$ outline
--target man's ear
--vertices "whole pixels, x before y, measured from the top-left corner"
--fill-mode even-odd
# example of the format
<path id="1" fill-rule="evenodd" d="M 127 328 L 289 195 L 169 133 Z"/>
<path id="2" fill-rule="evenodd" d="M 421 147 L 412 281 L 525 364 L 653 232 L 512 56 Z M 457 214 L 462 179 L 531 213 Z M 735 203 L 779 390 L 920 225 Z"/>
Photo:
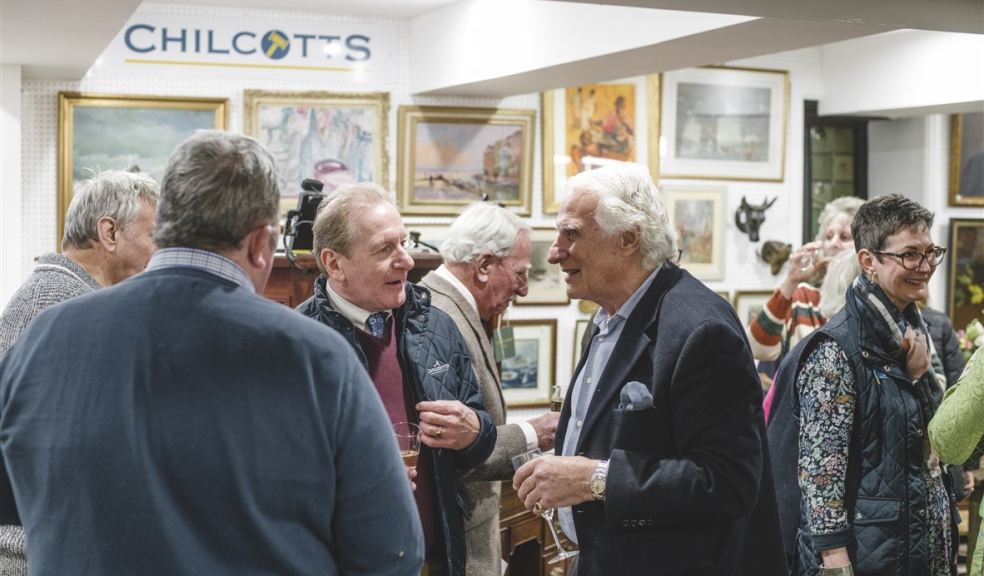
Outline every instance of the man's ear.
<path id="1" fill-rule="evenodd" d="M 321 250 L 319 257 L 322 267 L 328 277 L 338 281 L 344 281 L 344 273 L 341 267 L 340 259 L 342 256 L 339 252 L 326 248 Z"/>
<path id="2" fill-rule="evenodd" d="M 247 256 L 251 265 L 259 269 L 267 267 L 274 255 L 274 250 L 272 247 L 271 235 L 275 233 L 272 226 L 268 225 L 264 225 L 256 228 L 248 234 L 246 238 L 247 250 Z"/>
<path id="3" fill-rule="evenodd" d="M 620 233 L 619 244 L 621 249 L 627 251 L 633 251 L 639 248 L 641 239 L 638 231 L 634 229 Z"/>
<path id="4" fill-rule="evenodd" d="M 491 253 L 484 253 L 474 262 L 476 279 L 480 285 L 488 283 L 491 272 L 491 267 L 496 264 L 496 259 Z"/>
<path id="5" fill-rule="evenodd" d="M 118 242 L 118 238 L 121 232 L 115 220 L 107 215 L 98 220 L 97 227 L 98 241 L 107 252 L 115 252 Z"/>

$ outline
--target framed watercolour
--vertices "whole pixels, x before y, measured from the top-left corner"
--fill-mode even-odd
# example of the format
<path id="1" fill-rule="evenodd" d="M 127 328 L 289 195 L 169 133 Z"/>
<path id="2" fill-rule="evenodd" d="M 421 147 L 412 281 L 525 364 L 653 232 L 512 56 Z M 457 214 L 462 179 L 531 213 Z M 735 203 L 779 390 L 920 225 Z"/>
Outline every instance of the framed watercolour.
<path id="1" fill-rule="evenodd" d="M 984 206 L 984 111 L 975 113 L 956 114 L 951 116 L 951 129 L 949 191 L 949 206 Z"/>
<path id="2" fill-rule="evenodd" d="M 955 330 L 963 330 L 973 318 L 984 319 L 984 219 L 951 219 L 949 230 L 949 244 L 947 257 L 947 310 Z"/>
<path id="3" fill-rule="evenodd" d="M 115 95 L 61 92 L 59 96 L 57 239 L 59 246 L 63 234 L 64 218 L 77 183 L 88 178 L 93 173 L 109 169 L 136 170 L 148 173 L 159 182 L 163 175 L 169 157 L 175 146 L 200 129 L 223 129 L 227 128 L 228 100 L 223 98 L 197 98 Z"/>
<path id="4" fill-rule="evenodd" d="M 513 357 L 504 359 L 502 363 L 502 388 L 507 407 L 529 407 L 548 406 L 550 402 L 550 392 L 555 380 L 556 364 L 556 336 L 557 320 L 517 320 L 506 323 L 514 329 L 515 353 Z"/>
<path id="5" fill-rule="evenodd" d="M 384 93 L 279 92 L 248 90 L 244 92 L 244 132 L 258 140 L 270 151 L 277 163 L 281 187 L 281 213 L 296 207 L 302 181 L 308 177 L 325 183 L 324 191 L 329 192 L 342 184 L 372 180 L 384 187 L 388 186 L 388 154 L 386 148 L 389 105 L 389 95 Z"/>
<path id="6" fill-rule="evenodd" d="M 610 82 L 557 89 L 542 93 L 543 213 L 556 213 L 561 203 L 566 180 L 578 172 L 615 160 L 634 162 L 649 166 L 655 180 L 658 171 L 657 142 L 659 131 L 659 75 L 651 75 Z"/>
<path id="7" fill-rule="evenodd" d="M 572 372 L 576 368 L 581 356 L 583 348 L 585 344 L 585 336 L 591 321 L 590 319 L 580 319 L 575 321 L 575 329 L 573 342 L 572 361 Z"/>
<path id="8" fill-rule="evenodd" d="M 398 151 L 397 196 L 401 214 L 456 214 L 465 206 L 486 196 L 521 215 L 530 215 L 532 179 L 532 165 L 535 111 L 479 108 L 457 108 L 400 106 L 398 116 Z"/>
<path id="9" fill-rule="evenodd" d="M 784 176 L 785 139 L 788 102 L 788 72 L 781 71 L 717 67 L 687 69 L 664 73 L 662 97 L 660 167 L 662 178 L 687 178 L 782 181 Z"/>
<path id="10" fill-rule="evenodd" d="M 734 306 L 739 319 L 746 328 L 750 324 L 751 320 L 757 317 L 759 313 L 771 297 L 774 291 L 735 291 Z"/>
<path id="11" fill-rule="evenodd" d="M 678 238 L 678 246 L 681 252 L 679 265 L 701 280 L 723 280 L 725 271 L 724 254 L 726 191 L 725 187 L 682 187 L 664 186 L 663 197 L 670 223 L 675 228 Z"/>
<path id="12" fill-rule="evenodd" d="M 532 247 L 528 292 L 527 296 L 516 299 L 516 305 L 535 305 L 554 304 L 565 305 L 570 302 L 567 291 L 563 273 L 559 265 L 550 264 L 547 259 L 550 247 L 558 235 L 554 228 L 534 228 L 531 235 Z"/>

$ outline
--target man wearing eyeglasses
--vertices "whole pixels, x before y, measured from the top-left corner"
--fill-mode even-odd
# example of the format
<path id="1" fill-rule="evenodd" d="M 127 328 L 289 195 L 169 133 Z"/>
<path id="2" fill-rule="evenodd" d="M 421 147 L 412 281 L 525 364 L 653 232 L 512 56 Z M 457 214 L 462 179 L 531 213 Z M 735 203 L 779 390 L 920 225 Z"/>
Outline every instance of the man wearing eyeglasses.
<path id="1" fill-rule="evenodd" d="M 424 277 L 420 283 L 431 290 L 433 305 L 448 314 L 457 325 L 468 347 L 486 409 L 497 426 L 497 437 L 494 451 L 487 461 L 463 476 L 463 489 L 466 499 L 467 576 L 499 576 L 501 572 L 501 555 L 499 529 L 500 482 L 512 478 L 511 457 L 536 448 L 547 450 L 552 449 L 559 413 L 550 412 L 519 424 L 507 424 L 500 377 L 489 336 L 490 322 L 504 313 L 515 297 L 527 295 L 531 252 L 530 227 L 513 213 L 493 203 L 483 202 L 470 205 L 451 224 L 448 237 L 439 247 L 445 263 Z"/>

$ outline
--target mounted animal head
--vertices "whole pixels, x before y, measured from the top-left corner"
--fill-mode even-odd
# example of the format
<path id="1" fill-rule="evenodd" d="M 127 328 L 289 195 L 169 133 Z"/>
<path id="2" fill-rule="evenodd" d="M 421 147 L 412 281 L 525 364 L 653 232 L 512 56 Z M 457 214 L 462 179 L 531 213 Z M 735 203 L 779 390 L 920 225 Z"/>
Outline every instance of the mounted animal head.
<path id="1" fill-rule="evenodd" d="M 769 264 L 773 275 L 777 275 L 781 269 L 783 264 L 788 260 L 792 249 L 792 245 L 784 242 L 774 240 L 770 240 L 763 243 L 759 256 L 762 260 Z"/>
<path id="2" fill-rule="evenodd" d="M 752 242 L 758 242 L 759 238 L 759 229 L 765 218 L 765 211 L 773 205 L 779 197 L 775 197 L 771 200 L 767 200 L 761 205 L 749 205 L 743 195 L 740 206 L 735 213 L 735 222 L 738 229 L 747 234 Z"/>

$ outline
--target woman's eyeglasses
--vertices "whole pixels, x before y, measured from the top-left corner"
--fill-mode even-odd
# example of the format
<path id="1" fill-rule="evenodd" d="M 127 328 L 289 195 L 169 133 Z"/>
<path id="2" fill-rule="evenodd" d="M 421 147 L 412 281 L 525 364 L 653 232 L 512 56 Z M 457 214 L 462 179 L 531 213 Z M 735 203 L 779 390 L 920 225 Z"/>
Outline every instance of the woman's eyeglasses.
<path id="1" fill-rule="evenodd" d="M 879 255 L 891 256 L 899 259 L 903 268 L 913 271 L 917 270 L 922 264 L 924 259 L 931 267 L 937 266 L 945 254 L 948 249 L 938 246 L 926 253 L 914 252 L 896 253 L 873 250 L 872 252 Z"/>

